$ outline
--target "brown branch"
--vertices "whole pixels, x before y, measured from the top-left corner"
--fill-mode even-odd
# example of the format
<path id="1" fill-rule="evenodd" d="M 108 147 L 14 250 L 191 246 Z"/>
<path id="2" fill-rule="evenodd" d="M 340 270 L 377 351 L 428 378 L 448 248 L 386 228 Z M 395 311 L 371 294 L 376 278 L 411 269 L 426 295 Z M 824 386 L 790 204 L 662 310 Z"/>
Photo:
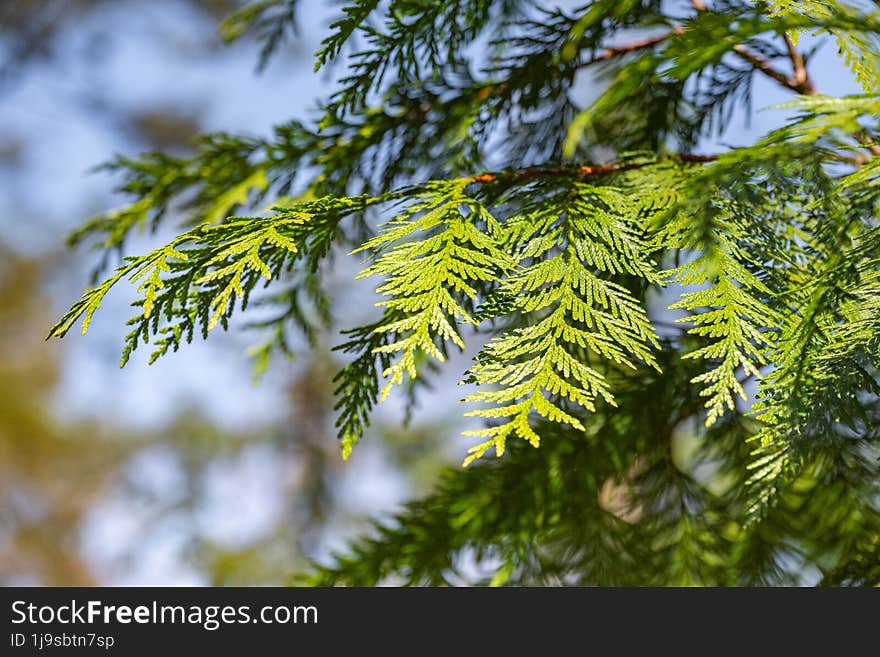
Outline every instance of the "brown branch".
<path id="1" fill-rule="evenodd" d="M 632 42 L 623 46 L 606 48 L 579 66 L 588 66 L 597 63 L 607 61 L 616 57 L 637 51 L 650 48 L 663 42 L 674 36 L 684 33 L 684 28 L 679 26 L 661 35 L 650 37 Z"/>
<path id="2" fill-rule="evenodd" d="M 790 77 L 773 67 L 770 62 L 747 48 L 744 44 L 738 44 L 733 47 L 733 52 L 746 61 L 756 70 L 768 77 L 774 80 L 782 86 L 803 95 L 816 95 L 817 91 L 808 78 L 804 68 L 803 79 L 799 79 L 796 77 Z"/>
<path id="3" fill-rule="evenodd" d="M 792 62 L 794 73 L 791 77 L 773 67 L 772 63 L 750 50 L 743 44 L 734 45 L 733 52 L 753 66 L 753 68 L 775 81 L 784 87 L 803 95 L 815 95 L 817 91 L 809 79 L 803 57 L 795 48 L 790 39 L 786 36 L 786 42 Z M 580 66 L 587 66 L 612 59 L 619 56 L 653 47 L 675 36 L 683 34 L 686 28 L 678 26 L 663 34 L 635 41 L 623 46 L 606 48 Z M 696 11 L 703 13 L 709 10 L 702 0 L 691 0 L 692 5 Z"/>
<path id="4" fill-rule="evenodd" d="M 738 56 L 750 64 L 755 70 L 772 79 L 785 88 L 805 96 L 817 95 L 818 91 L 809 78 L 804 57 L 796 48 L 790 37 L 785 33 L 784 38 L 788 54 L 792 64 L 793 74 L 789 76 L 775 68 L 771 62 L 742 44 L 735 45 L 732 50 Z M 653 47 L 673 37 L 684 33 L 686 28 L 678 26 L 663 34 L 635 41 L 623 46 L 606 48 L 579 66 L 587 66 L 609 60 L 619 56 Z M 593 165 L 570 170 L 529 170 L 513 173 L 521 179 L 527 179 L 545 175 L 558 175 L 573 176 L 579 179 L 589 176 L 623 171 L 649 165 L 650 163 L 615 165 Z M 873 156 L 880 156 L 880 145 L 871 143 L 864 134 L 858 133 L 851 135 Z M 717 156 L 699 156 L 686 154 L 677 156 L 681 161 L 706 162 L 714 160 Z M 498 179 L 497 174 L 482 174 L 472 178 L 473 182 L 491 182 Z M 703 0 L 691 0 L 691 4 L 698 13 L 704 13 L 710 11 Z M 854 158 L 854 163 L 857 167 L 864 163 L 860 158 Z M 512 174 L 500 174 L 508 178 Z"/>
<path id="5" fill-rule="evenodd" d="M 786 34 L 783 36 L 794 74 L 790 77 L 772 66 L 770 62 L 759 55 L 751 51 L 743 44 L 734 45 L 733 52 L 749 63 L 758 71 L 777 82 L 784 87 L 804 96 L 817 95 L 819 92 L 810 79 L 803 56 L 796 48 L 790 37 Z M 853 133 L 852 137 L 873 156 L 880 156 L 880 145 L 874 144 L 862 133 Z M 708 11 L 706 5 L 700 0 L 691 0 L 692 6 L 700 13 Z M 861 158 L 855 158 L 853 162 L 855 166 L 861 166 L 865 160 Z"/>
<path id="6" fill-rule="evenodd" d="M 809 79 L 803 55 L 797 50 L 792 40 L 788 34 L 783 35 L 789 57 L 791 61 L 793 70 L 793 76 L 792 81 L 796 84 L 809 87 L 813 91 L 804 95 L 811 95 L 817 93 Z"/>
<path id="7" fill-rule="evenodd" d="M 880 156 L 880 145 L 873 143 L 863 131 L 859 131 L 850 135 L 858 142 L 860 146 L 864 148 L 873 156 Z M 869 158 L 864 158 L 860 156 L 855 162 L 856 166 L 862 166 Z"/>
<path id="8" fill-rule="evenodd" d="M 775 81 L 784 87 L 803 95 L 814 95 L 818 92 L 809 80 L 803 57 L 795 48 L 789 37 L 785 36 L 786 44 L 792 63 L 794 72 L 792 78 L 774 67 L 768 60 L 750 50 L 743 44 L 738 44 L 733 47 L 733 52 L 746 61 L 756 70 Z M 697 12 L 704 13 L 709 10 L 702 0 L 691 0 L 691 4 Z"/>
<path id="9" fill-rule="evenodd" d="M 551 169 L 545 168 L 536 168 L 494 173 L 485 173 L 471 176 L 463 179 L 471 183 L 519 182 L 548 177 L 569 178 L 580 180 L 593 176 L 605 175 L 633 170 L 655 165 L 664 161 L 677 161 L 685 163 L 708 163 L 717 160 L 718 155 L 704 155 L 686 153 L 677 155 L 660 156 L 654 160 L 616 164 L 608 164 L 586 165 L 580 167 Z"/>

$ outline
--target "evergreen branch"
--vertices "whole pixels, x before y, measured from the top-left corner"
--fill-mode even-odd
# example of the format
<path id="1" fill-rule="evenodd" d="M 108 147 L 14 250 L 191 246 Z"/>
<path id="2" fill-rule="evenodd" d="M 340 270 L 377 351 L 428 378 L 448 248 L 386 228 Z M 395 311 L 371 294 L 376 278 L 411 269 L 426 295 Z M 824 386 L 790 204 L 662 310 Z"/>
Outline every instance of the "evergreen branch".
<path id="1" fill-rule="evenodd" d="M 620 406 L 603 405 L 585 432 L 549 422 L 538 422 L 535 430 L 551 438 L 538 451 L 515 442 L 506 458 L 447 472 L 430 495 L 407 505 L 392 523 L 376 526 L 371 536 L 356 541 L 344 555 L 336 555 L 332 565 L 316 566 L 304 580 L 314 585 L 375 585 L 383 583 L 432 584 L 550 585 L 715 584 L 748 583 L 751 572 L 758 571 L 770 582 L 784 582 L 785 574 L 770 575 L 754 561 L 762 557 L 753 549 L 762 544 L 760 533 L 736 535 L 736 541 L 718 540 L 719 535 L 730 538 L 730 517 L 715 496 L 675 466 L 669 436 L 676 425 L 701 405 L 689 392 L 688 380 L 693 374 L 692 365 L 680 362 L 669 349 L 658 352 L 664 374 L 647 368 L 619 390 Z M 744 472 L 742 442 L 746 428 L 732 420 L 716 427 L 695 453 L 693 469 L 722 455 L 733 464 L 726 474 L 740 478 Z M 465 571 L 458 567 L 460 555 L 470 553 L 478 563 Z"/>
<path id="2" fill-rule="evenodd" d="M 492 448 L 501 457 L 508 437 L 516 434 L 537 448 L 541 438 L 528 424 L 532 414 L 582 430 L 584 425 L 559 402 L 566 401 L 593 412 L 597 398 L 615 404 L 605 371 L 607 362 L 635 370 L 637 361 L 657 366 L 650 349 L 658 345 L 655 333 L 642 307 L 626 288 L 602 276 L 626 273 L 654 282 L 659 280 L 650 261 L 645 258 L 637 230 L 641 204 L 614 189 L 571 183 L 505 223 L 508 239 L 516 238 L 518 257 L 527 264 L 504 281 L 500 293 L 512 296 L 515 311 L 534 317 L 534 322 L 502 333 L 482 350 L 465 380 L 484 386 L 501 385 L 497 390 L 481 391 L 467 397 L 464 401 L 488 404 L 489 408 L 472 411 L 467 414 L 501 420 L 499 424 L 464 433 L 489 439 L 470 449 L 466 465 Z"/>
<path id="3" fill-rule="evenodd" d="M 475 285 L 491 280 L 512 266 L 510 259 L 497 245 L 500 226 L 483 206 L 464 195 L 465 181 L 427 184 L 413 195 L 414 202 L 387 225 L 385 230 L 357 250 L 370 252 L 375 261 L 360 273 L 358 278 L 377 275 L 384 278 L 384 282 L 376 291 L 390 298 L 376 304 L 386 307 L 394 319 L 376 328 L 374 332 L 393 334 L 396 339 L 374 348 L 372 352 L 393 355 L 393 360 L 381 374 L 389 380 L 378 397 L 383 401 L 395 385 L 402 385 L 405 374 L 413 381 L 418 375 L 417 358 L 423 354 L 444 362 L 447 341 L 463 350 L 465 345 L 456 326 L 460 323 L 476 324 L 471 314 L 479 296 Z M 420 241 L 404 241 L 416 232 L 428 235 Z"/>
<path id="4" fill-rule="evenodd" d="M 185 226 L 221 223 L 238 210 L 256 205 L 271 192 L 281 195 L 290 192 L 297 164 L 306 162 L 322 144 L 317 135 L 296 121 L 292 122 L 275 127 L 273 139 L 262 139 L 218 133 L 203 136 L 199 141 L 196 154 L 188 158 L 175 158 L 158 153 L 148 153 L 134 159 L 120 157 L 102 166 L 104 170 L 122 173 L 123 181 L 118 190 L 135 198 L 127 207 L 91 219 L 68 237 L 69 244 L 75 245 L 97 237 L 105 254 L 101 269 L 106 263 L 106 256 L 112 252 L 122 250 L 128 237 L 137 229 L 155 230 L 173 210 L 184 210 Z"/>
<path id="5" fill-rule="evenodd" d="M 577 167 L 558 169 L 538 168 L 515 171 L 478 174 L 465 178 L 468 182 L 477 183 L 493 183 L 497 182 L 512 183 L 519 183 L 541 178 L 568 178 L 574 180 L 583 180 L 595 176 L 600 176 L 631 171 L 669 161 L 690 164 L 710 163 L 718 159 L 718 155 L 708 155 L 685 153 L 671 155 L 662 155 L 652 159 L 619 163 L 584 165 Z"/>
<path id="6" fill-rule="evenodd" d="M 259 57 L 257 68 L 258 72 L 264 70 L 269 60 L 283 42 L 288 33 L 296 34 L 296 13 L 298 0 L 258 0 L 233 12 L 221 22 L 219 28 L 224 40 L 230 42 L 238 39 L 247 32 L 252 31 L 257 33 L 257 39 L 263 42 Z"/>
<path id="7" fill-rule="evenodd" d="M 337 346 L 333 350 L 356 355 L 354 359 L 343 367 L 334 377 L 336 402 L 333 409 L 338 412 L 336 423 L 340 438 L 343 458 L 347 459 L 369 425 L 371 411 L 379 400 L 380 390 L 379 383 L 383 374 L 391 365 L 392 355 L 384 349 L 392 340 L 395 335 L 381 328 L 401 319 L 401 314 L 386 310 L 382 319 L 372 324 L 343 331 L 348 340 Z"/>
<path id="8" fill-rule="evenodd" d="M 312 339 L 330 316 L 321 283 L 332 247 L 367 255 L 361 276 L 376 276 L 381 310 L 377 320 L 346 330 L 338 350 L 347 358 L 335 379 L 337 423 L 344 458 L 365 435 L 376 405 L 398 385 L 414 390 L 453 350 L 479 339 L 477 356 L 467 372 L 469 414 L 484 418 L 467 463 L 493 449 L 506 458 L 451 471 L 425 500 L 408 504 L 397 520 L 315 575 L 316 583 L 373 583 L 586 584 L 797 584 L 819 571 L 827 584 L 876 584 L 880 426 L 880 158 L 879 128 L 880 100 L 874 95 L 830 99 L 817 93 L 796 38 L 803 32 L 833 33 L 849 68 L 869 95 L 880 88 L 879 19 L 849 1 L 692 1 L 685 18 L 657 0 L 594 0 L 575 10 L 536 7 L 527 0 L 349 2 L 317 54 L 318 67 L 347 56 L 349 66 L 316 127 L 291 121 L 266 138 L 218 134 L 207 137 L 189 158 L 152 154 L 114 162 L 131 205 L 92 220 L 71 239 L 97 239 L 105 254 L 122 249 L 133 230 L 153 228 L 179 212 L 185 227 L 167 246 L 125 260 L 60 318 L 51 335 L 63 336 L 82 318 L 84 331 L 112 289 L 129 279 L 139 291 L 122 361 L 142 342 L 153 341 L 153 359 L 230 320 L 251 303 L 265 303 L 276 312 L 256 324 L 268 337 L 255 351 L 260 368 L 273 351 L 287 351 L 290 326 Z M 750 146 L 710 155 L 695 154 L 701 137 L 724 131 L 737 110 L 750 107 L 753 82 L 765 78 L 798 95 L 779 128 Z M 259 0 L 223 23 L 229 39 L 254 29 L 270 51 L 293 26 L 294 0 Z M 592 65 L 609 79 L 598 99 L 583 111 L 576 107 L 578 75 Z M 686 313 L 666 340 L 656 337 L 663 305 Z M 279 207 L 252 217 L 236 216 L 275 198 Z M 740 404 L 750 379 L 759 385 L 755 404 Z M 373 231 L 370 208 L 389 221 Z M 463 556 L 477 561 L 475 569 L 459 568 Z"/>
<path id="9" fill-rule="evenodd" d="M 83 318 L 83 334 L 87 330 L 92 317 L 111 288 L 125 278 L 138 285 L 139 298 L 134 304 L 142 310 L 128 322 L 135 327 L 127 336 L 121 364 L 125 364 L 138 344 L 157 338 L 156 346 L 151 361 L 171 350 L 176 351 L 184 339 L 189 343 L 198 327 L 204 337 L 219 324 L 225 328 L 238 300 L 243 310 L 247 305 L 251 292 L 261 280 L 268 282 L 289 271 L 295 262 L 304 261 L 306 266 L 315 269 L 328 252 L 342 218 L 360 212 L 375 200 L 362 198 L 320 199 L 282 210 L 271 217 L 237 218 L 215 226 L 199 226 L 184 233 L 167 245 L 143 256 L 127 258 L 128 263 L 119 267 L 112 276 L 99 285 L 86 291 L 81 299 L 52 328 L 48 337 L 63 337 L 78 319 Z"/>
<path id="10" fill-rule="evenodd" d="M 685 354 L 683 358 L 703 359 L 715 364 L 713 368 L 695 377 L 691 382 L 705 385 L 700 395 L 707 398 L 706 426 L 712 426 L 727 410 L 734 410 L 736 395 L 746 400 L 745 390 L 736 375 L 741 369 L 745 375 L 760 376 L 759 368 L 767 362 L 765 351 L 774 345 L 773 330 L 779 316 L 762 300 L 771 294 L 770 289 L 751 270 L 751 260 L 744 245 L 750 230 L 749 209 L 742 211 L 725 197 L 735 189 L 736 182 L 727 181 L 722 195 L 713 189 L 719 179 L 718 172 L 704 171 L 705 180 L 698 175 L 684 187 L 677 215 L 665 219 L 661 229 L 663 243 L 695 256 L 686 263 L 666 272 L 667 281 L 683 286 L 700 286 L 699 291 L 682 293 L 678 301 L 670 305 L 670 309 L 684 309 L 692 313 L 677 321 L 691 323 L 690 334 L 709 339 L 709 343 Z"/>
<path id="11" fill-rule="evenodd" d="M 331 24 L 332 32 L 322 43 L 320 48 L 316 55 L 315 71 L 316 71 L 338 56 L 345 44 L 350 38 L 363 24 L 379 4 L 378 0 L 369 0 L 365 2 L 360 2 L 352 6 L 346 6 L 342 8 L 344 16 Z"/>

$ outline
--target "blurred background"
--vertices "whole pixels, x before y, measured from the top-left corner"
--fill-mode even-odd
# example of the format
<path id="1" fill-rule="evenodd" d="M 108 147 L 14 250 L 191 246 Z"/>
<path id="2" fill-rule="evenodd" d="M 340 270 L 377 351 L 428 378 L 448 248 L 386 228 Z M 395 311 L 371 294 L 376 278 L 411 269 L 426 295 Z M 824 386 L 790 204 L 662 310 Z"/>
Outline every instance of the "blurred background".
<path id="1" fill-rule="evenodd" d="M 282 583 L 310 557 L 319 557 L 343 546 L 346 538 L 424 489 L 437 469 L 460 454 L 440 440 L 451 433 L 430 417 L 403 429 L 399 409 L 388 407 L 355 458 L 343 463 L 333 429 L 332 377 L 338 366 L 329 351 L 300 349 L 295 363 L 278 362 L 256 383 L 246 351 L 256 337 L 241 331 L 221 332 L 149 367 L 145 350 L 120 371 L 118 363 L 132 291 L 123 288 L 111 297 L 87 336 L 45 343 L 48 327 L 85 287 L 96 254 L 65 249 L 65 235 L 88 217 L 124 203 L 111 176 L 89 170 L 117 154 L 132 155 L 150 149 L 186 155 L 198 133 L 220 130 L 263 134 L 292 116 L 307 117 L 333 80 L 312 74 L 312 56 L 336 7 L 314 2 L 299 13 L 299 32 L 258 76 L 259 44 L 225 45 L 218 31 L 219 20 L 245 3 L 234 0 L 0 0 L 0 585 L 122 585 Z M 348 308 L 354 295 L 343 295 L 334 313 L 349 325 L 372 307 Z M 129 247 L 139 253 L 169 235 L 143 235 Z"/>
<path id="2" fill-rule="evenodd" d="M 149 366 L 147 349 L 138 351 L 123 371 L 117 366 L 133 291 L 121 288 L 112 293 L 86 336 L 45 343 L 48 328 L 85 287 L 96 254 L 65 249 L 65 236 L 88 217 L 124 203 L 112 176 L 90 170 L 115 155 L 154 150 L 186 155 L 198 133 L 221 130 L 262 134 L 291 117 L 314 118 L 316 101 L 331 94 L 335 72 L 314 75 L 312 56 L 339 6 L 316 0 L 300 3 L 299 30 L 258 75 L 259 44 L 244 40 L 228 46 L 219 35 L 218 22 L 245 0 L 0 0 L 0 585 L 178 585 L 283 583 L 310 558 L 324 559 L 372 519 L 387 517 L 404 502 L 426 491 L 439 469 L 459 461 L 468 442 L 460 437 L 459 390 L 445 384 L 405 427 L 403 403 L 384 405 L 369 435 L 346 463 L 342 461 L 333 429 L 332 377 L 338 366 L 329 350 L 300 348 L 295 363 L 276 361 L 264 377 L 255 383 L 246 350 L 256 339 L 245 331 L 219 332 Z M 824 47 L 812 67 L 812 75 L 825 93 L 852 93 L 856 87 L 830 47 Z M 762 112 L 747 123 L 738 115 L 723 136 L 706 142 L 707 150 L 749 141 L 779 123 L 779 112 Z M 339 271 L 334 315 L 349 327 L 371 311 L 370 295 L 352 294 L 351 271 Z M 789 98 L 761 78 L 755 82 L 755 107 L 765 107 Z M 169 235 L 143 235 L 128 248 L 140 253 Z M 594 90 L 582 83 L 577 90 L 587 100 Z"/>

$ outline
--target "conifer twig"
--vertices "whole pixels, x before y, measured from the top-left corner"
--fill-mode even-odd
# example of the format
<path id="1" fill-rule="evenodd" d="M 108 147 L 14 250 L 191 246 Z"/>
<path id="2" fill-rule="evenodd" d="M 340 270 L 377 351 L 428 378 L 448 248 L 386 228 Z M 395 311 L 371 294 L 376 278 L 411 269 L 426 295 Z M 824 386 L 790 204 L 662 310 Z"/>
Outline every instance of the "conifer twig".
<path id="1" fill-rule="evenodd" d="M 585 165 L 577 167 L 552 169 L 544 168 L 533 168 L 507 172 L 477 174 L 466 179 L 471 182 L 478 183 L 490 183 L 500 181 L 525 181 L 537 178 L 548 177 L 567 177 L 579 180 L 592 176 L 603 175 L 628 171 L 658 164 L 663 161 L 676 160 L 687 163 L 707 163 L 717 160 L 717 155 L 704 155 L 688 153 L 666 156 L 661 156 L 655 159 L 645 161 L 614 164 L 603 164 Z"/>

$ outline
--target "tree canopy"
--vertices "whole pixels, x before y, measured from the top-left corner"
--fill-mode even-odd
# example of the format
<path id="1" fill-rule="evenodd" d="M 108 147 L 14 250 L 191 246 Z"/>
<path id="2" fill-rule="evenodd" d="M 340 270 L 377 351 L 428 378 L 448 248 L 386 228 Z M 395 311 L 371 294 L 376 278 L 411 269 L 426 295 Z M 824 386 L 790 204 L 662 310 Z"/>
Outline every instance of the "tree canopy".
<path id="1" fill-rule="evenodd" d="M 149 342 L 154 360 L 211 331 L 256 303 L 275 312 L 258 320 L 266 339 L 255 350 L 258 368 L 291 349 L 293 331 L 312 336 L 330 332 L 324 277 L 339 258 L 358 257 L 381 298 L 373 323 L 344 327 L 338 350 L 348 359 L 336 376 L 337 424 L 343 457 L 354 457 L 375 405 L 391 394 L 417 394 L 453 351 L 475 346 L 478 354 L 459 378 L 474 391 L 463 399 L 464 413 L 483 418 L 464 466 L 446 471 L 432 493 L 306 577 L 310 583 L 675 584 L 880 584 L 880 186 L 880 95 L 880 15 L 871 3 L 597 0 L 567 10 L 529 0 L 359 1 L 344 7 L 316 56 L 316 70 L 337 64 L 338 83 L 314 117 L 280 124 L 269 137 L 210 133 L 191 158 L 154 153 L 111 161 L 132 203 L 89 221 L 70 238 L 104 251 L 93 285 L 50 331 L 61 338 L 81 319 L 83 332 L 111 287 L 130 280 L 139 291 L 121 361 Z M 734 112 L 752 112 L 752 84 L 761 76 L 792 93 L 786 123 L 749 145 L 706 153 L 706 138 L 723 134 Z M 294 0 L 263 0 L 228 17 L 221 26 L 230 40 L 251 33 L 263 41 L 262 64 L 294 25 Z M 809 76 L 815 36 L 830 35 L 864 93 L 842 97 L 824 96 Z M 125 253 L 128 236 L 181 215 L 185 222 L 170 243 L 140 256 Z M 584 106 L 575 92 L 588 78 L 600 92 Z M 125 259 L 108 271 L 116 251 Z"/>

